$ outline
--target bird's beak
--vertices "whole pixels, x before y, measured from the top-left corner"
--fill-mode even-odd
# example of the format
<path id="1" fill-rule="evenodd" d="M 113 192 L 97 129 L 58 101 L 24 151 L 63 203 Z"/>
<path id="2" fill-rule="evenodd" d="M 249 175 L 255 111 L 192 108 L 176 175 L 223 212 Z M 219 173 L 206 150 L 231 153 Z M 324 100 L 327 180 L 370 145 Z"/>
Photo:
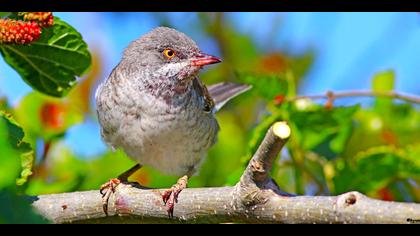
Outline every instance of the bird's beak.
<path id="1" fill-rule="evenodd" d="M 210 55 L 202 53 L 199 53 L 199 54 L 195 56 L 195 58 L 191 61 L 191 65 L 201 67 L 206 65 L 218 63 L 222 61 L 222 60 L 217 57 Z"/>

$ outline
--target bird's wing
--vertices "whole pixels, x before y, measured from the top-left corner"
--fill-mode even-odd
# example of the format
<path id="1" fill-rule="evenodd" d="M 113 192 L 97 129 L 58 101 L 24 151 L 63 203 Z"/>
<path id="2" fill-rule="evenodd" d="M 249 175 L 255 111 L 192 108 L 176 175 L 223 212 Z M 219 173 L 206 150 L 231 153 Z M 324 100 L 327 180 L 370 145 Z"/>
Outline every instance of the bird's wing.
<path id="1" fill-rule="evenodd" d="M 252 86 L 251 85 L 241 84 L 230 82 L 221 82 L 223 83 L 218 83 L 213 85 L 209 85 L 207 88 L 208 92 L 210 96 L 214 101 L 215 105 L 215 111 L 217 111 L 221 109 L 229 100 L 252 88 Z"/>

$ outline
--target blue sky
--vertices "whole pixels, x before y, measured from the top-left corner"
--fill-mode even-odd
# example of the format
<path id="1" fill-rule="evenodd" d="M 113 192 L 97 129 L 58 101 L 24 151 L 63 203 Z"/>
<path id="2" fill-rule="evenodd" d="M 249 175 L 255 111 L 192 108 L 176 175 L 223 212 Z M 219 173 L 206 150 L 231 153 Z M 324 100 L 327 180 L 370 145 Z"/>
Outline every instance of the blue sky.
<path id="1" fill-rule="evenodd" d="M 368 89 L 370 85 L 370 79 L 374 73 L 383 70 L 394 69 L 397 75 L 396 86 L 397 90 L 408 93 L 420 94 L 420 20 L 420 13 L 310 13 L 227 13 L 227 17 L 240 32 L 250 35 L 262 51 L 286 49 L 290 52 L 298 54 L 309 48 L 315 49 L 317 53 L 315 64 L 305 80 L 305 84 L 301 89 L 300 94 L 323 93 L 328 90 Z M 151 13 L 128 13 L 123 19 L 119 18 L 113 13 L 54 13 L 80 31 L 91 49 L 97 48 L 102 50 L 104 65 L 103 75 L 107 75 L 118 62 L 124 49 L 130 42 L 159 24 Z M 77 154 L 89 156 L 103 152 L 106 148 L 100 139 L 97 124 L 93 121 L 89 120 L 83 124 L 73 127 L 66 136 L 66 141 Z M 31 90 L 7 64 L 0 60 L 0 96 L 6 96 L 14 106 L 22 97 Z M 194 30 L 195 23 L 197 16 L 192 13 L 168 13 L 167 17 L 178 29 L 189 35 L 207 52 L 217 55 L 219 53 L 214 41 Z M 280 24 L 278 32 L 272 32 L 272 24 Z"/>

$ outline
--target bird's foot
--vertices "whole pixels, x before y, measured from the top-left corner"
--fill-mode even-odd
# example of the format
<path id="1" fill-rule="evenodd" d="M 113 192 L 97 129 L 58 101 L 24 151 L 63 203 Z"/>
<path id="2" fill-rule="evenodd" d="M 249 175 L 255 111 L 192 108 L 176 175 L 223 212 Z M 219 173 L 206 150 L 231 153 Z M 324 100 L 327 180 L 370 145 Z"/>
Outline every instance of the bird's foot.
<path id="1" fill-rule="evenodd" d="M 134 173 L 141 168 L 141 164 L 137 164 L 131 168 L 120 175 L 116 178 L 111 179 L 100 187 L 100 193 L 102 196 L 102 200 L 104 213 L 108 216 L 108 201 L 111 195 L 111 194 L 115 192 L 116 188 L 119 184 L 134 184 L 128 182 L 128 178 Z"/>
<path id="2" fill-rule="evenodd" d="M 178 180 L 176 184 L 174 184 L 171 188 L 167 190 L 162 194 L 162 198 L 164 203 L 167 207 L 167 210 L 169 218 L 173 218 L 173 214 L 175 203 L 179 202 L 178 201 L 178 196 L 182 190 L 186 188 L 188 180 L 188 176 L 183 176 Z"/>
<path id="3" fill-rule="evenodd" d="M 100 194 L 102 195 L 102 199 L 103 209 L 104 213 L 108 216 L 108 201 L 112 193 L 114 193 L 117 186 L 123 182 L 121 180 L 117 178 L 112 178 L 114 179 L 111 179 L 100 187 Z"/>

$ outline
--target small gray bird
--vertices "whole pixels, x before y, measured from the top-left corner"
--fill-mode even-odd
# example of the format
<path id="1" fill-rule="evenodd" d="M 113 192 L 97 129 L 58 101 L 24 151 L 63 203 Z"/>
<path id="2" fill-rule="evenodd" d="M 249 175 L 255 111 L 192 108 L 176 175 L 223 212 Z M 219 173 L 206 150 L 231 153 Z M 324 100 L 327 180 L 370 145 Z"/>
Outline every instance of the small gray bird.
<path id="1" fill-rule="evenodd" d="M 107 215 L 107 206 L 110 195 L 118 184 L 127 182 L 128 177 L 144 165 L 150 166 L 165 174 L 182 176 L 175 185 L 163 193 L 162 197 L 170 217 L 173 217 L 173 209 L 179 194 L 187 185 L 188 178 L 194 174 L 202 162 L 209 148 L 216 142 L 219 127 L 215 114 L 227 101 L 252 87 L 234 83 L 221 83 L 206 87 L 197 76 L 199 71 L 203 66 L 221 62 L 218 58 L 201 52 L 194 41 L 184 34 L 173 29 L 165 27 L 158 27 L 131 43 L 125 51 L 122 60 L 113 70 L 107 80 L 100 84 L 95 95 L 102 139 L 114 149 L 121 148 L 128 156 L 139 164 L 101 186 L 104 210 Z"/>

